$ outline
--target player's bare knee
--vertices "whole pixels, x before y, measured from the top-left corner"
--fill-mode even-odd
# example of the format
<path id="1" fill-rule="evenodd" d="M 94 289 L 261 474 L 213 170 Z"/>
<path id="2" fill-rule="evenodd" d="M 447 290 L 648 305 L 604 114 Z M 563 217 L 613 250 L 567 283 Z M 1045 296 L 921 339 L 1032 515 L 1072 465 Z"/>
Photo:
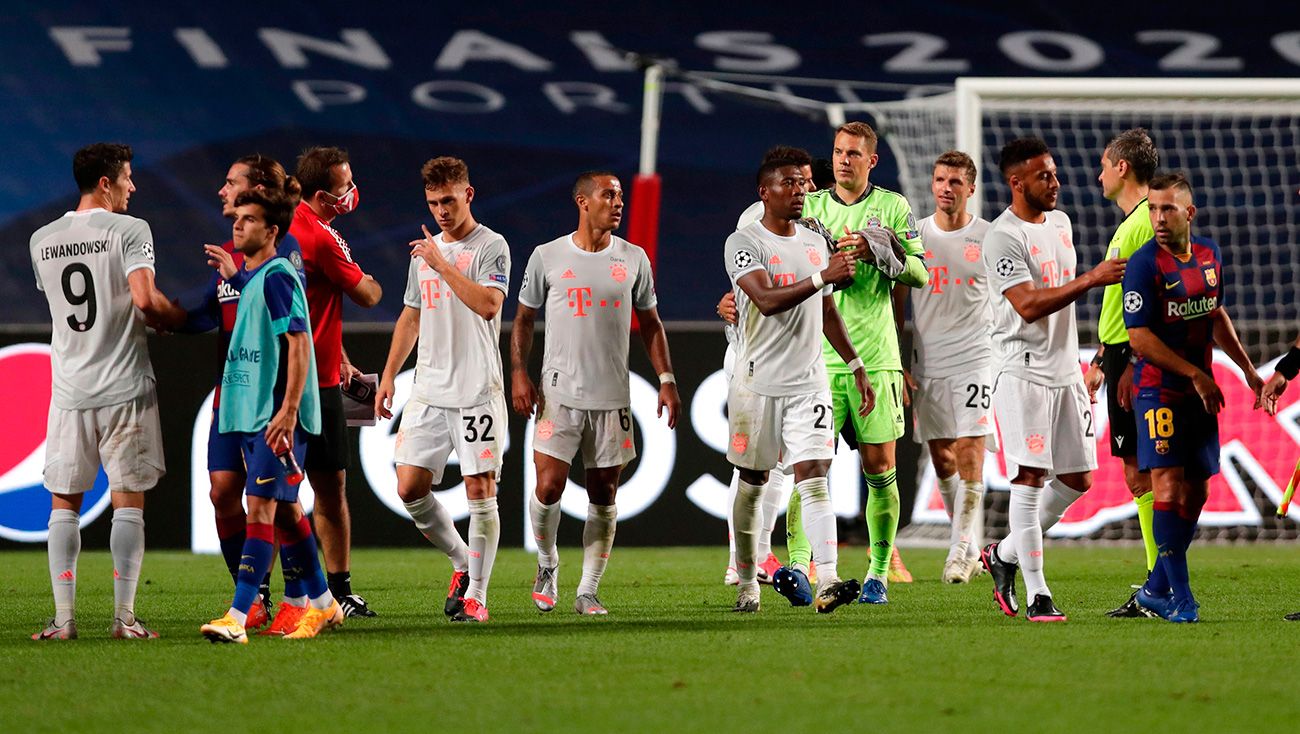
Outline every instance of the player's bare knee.
<path id="1" fill-rule="evenodd" d="M 1029 467 L 1019 467 L 1018 472 L 1012 482 L 1014 484 L 1039 488 L 1044 486 L 1048 472 L 1044 469 Z"/>
<path id="2" fill-rule="evenodd" d="M 1134 498 L 1144 496 L 1152 491 L 1151 478 L 1149 473 L 1144 473 L 1139 470 L 1134 456 L 1131 461 L 1126 458 L 1124 465 L 1125 483 Z"/>
<path id="3" fill-rule="evenodd" d="M 621 467 L 591 469 L 586 472 L 586 486 L 589 500 L 592 504 L 601 505 L 614 505 L 619 477 L 621 473 Z"/>
<path id="4" fill-rule="evenodd" d="M 929 442 L 929 450 L 932 462 L 937 475 L 942 478 L 951 476 L 958 471 L 958 455 L 954 447 L 954 442 L 946 439 L 938 439 Z"/>
<path id="5" fill-rule="evenodd" d="M 133 508 L 142 509 L 145 504 L 145 493 L 137 491 L 111 491 L 111 504 L 114 509 L 127 508 Z"/>
<path id="6" fill-rule="evenodd" d="M 493 473 L 489 472 L 481 474 L 471 475 L 464 476 L 467 498 L 473 500 L 480 500 L 490 498 L 496 495 L 495 477 Z"/>
<path id="7" fill-rule="evenodd" d="M 61 494 L 51 493 L 52 510 L 69 510 L 75 512 L 80 512 L 84 496 L 82 493 L 72 494 Z"/>
<path id="8" fill-rule="evenodd" d="M 794 464 L 794 469 L 795 483 L 802 482 L 807 479 L 826 477 L 829 471 L 831 460 L 810 460 Z"/>
<path id="9" fill-rule="evenodd" d="M 741 481 L 751 485 L 758 486 L 766 484 L 769 474 L 768 472 L 749 469 L 738 468 L 738 473 Z"/>
<path id="10" fill-rule="evenodd" d="M 259 497 L 249 496 L 247 518 L 249 523 L 273 524 L 276 517 L 278 504 L 275 500 Z"/>
<path id="11" fill-rule="evenodd" d="M 214 477 L 211 481 L 209 497 L 217 517 L 226 517 L 237 514 L 242 510 L 243 483 L 220 480 Z"/>
<path id="12" fill-rule="evenodd" d="M 882 444 L 860 444 L 860 453 L 863 471 L 867 474 L 883 474 L 895 468 L 896 462 L 894 442 Z"/>
<path id="13" fill-rule="evenodd" d="M 1077 492 L 1082 493 L 1086 492 L 1091 488 L 1092 482 L 1092 472 L 1079 472 L 1059 475 L 1058 478 L 1063 484 Z"/>
<path id="14" fill-rule="evenodd" d="M 318 502 L 323 498 L 328 502 L 332 500 L 342 501 L 345 485 L 345 476 L 344 472 L 324 471 L 308 471 L 308 477 Z"/>
<path id="15" fill-rule="evenodd" d="M 275 514 L 274 523 L 276 528 L 283 531 L 296 530 L 298 521 L 302 514 L 299 503 L 277 503 L 275 510 Z"/>

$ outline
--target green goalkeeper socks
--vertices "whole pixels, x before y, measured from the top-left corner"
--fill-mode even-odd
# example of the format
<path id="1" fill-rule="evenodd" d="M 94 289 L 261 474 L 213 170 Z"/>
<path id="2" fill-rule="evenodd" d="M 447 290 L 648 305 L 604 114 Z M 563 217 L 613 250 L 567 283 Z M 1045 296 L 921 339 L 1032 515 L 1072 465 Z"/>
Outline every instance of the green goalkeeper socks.
<path id="1" fill-rule="evenodd" d="M 791 568 L 799 568 L 806 573 L 809 568 L 812 552 L 811 546 L 803 530 L 801 515 L 801 495 L 796 487 L 791 493 L 785 519 L 786 525 L 787 557 L 787 565 Z"/>
<path id="2" fill-rule="evenodd" d="M 881 474 L 865 474 L 868 490 L 868 498 L 866 510 L 866 518 L 871 546 L 870 551 L 871 560 L 868 577 L 883 580 L 887 578 L 890 560 L 898 527 L 900 512 L 900 498 L 896 478 L 896 469 L 892 468 Z"/>
<path id="3" fill-rule="evenodd" d="M 1154 492 L 1149 493 L 1134 498 L 1141 530 L 1142 537 L 1145 547 L 1146 561 L 1148 573 L 1154 568 L 1158 555 L 1158 550 L 1153 531 L 1154 519 Z"/>

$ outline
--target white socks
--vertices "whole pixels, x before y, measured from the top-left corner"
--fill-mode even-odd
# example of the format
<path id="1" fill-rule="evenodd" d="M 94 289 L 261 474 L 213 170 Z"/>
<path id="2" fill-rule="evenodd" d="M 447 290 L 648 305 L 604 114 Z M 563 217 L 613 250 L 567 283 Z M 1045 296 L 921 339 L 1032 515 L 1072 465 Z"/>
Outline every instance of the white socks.
<path id="1" fill-rule="evenodd" d="M 982 533 L 983 496 L 985 487 L 982 481 L 969 482 L 961 481 L 958 474 L 940 480 L 940 489 L 951 521 L 949 560 L 977 557 Z"/>
<path id="2" fill-rule="evenodd" d="M 998 554 L 1003 560 L 1019 563 L 1026 584 L 1026 599 L 1032 602 L 1033 597 L 1038 594 L 1050 595 L 1043 571 L 1043 533 L 1057 523 L 1069 508 L 1083 493 L 1073 490 L 1057 478 L 1053 478 L 1043 489 L 1013 484 L 1011 488 L 1010 517 L 1011 529 L 1007 540 L 1014 540 L 1012 547 L 1004 548 L 1006 541 L 998 546 Z"/>
<path id="3" fill-rule="evenodd" d="M 785 481 L 785 477 L 782 466 L 778 465 L 775 469 L 769 472 L 769 478 L 763 489 L 761 513 L 762 524 L 759 531 L 756 557 L 761 564 L 771 553 L 771 540 L 773 531 L 782 506 L 782 490 Z"/>
<path id="4" fill-rule="evenodd" d="M 589 503 L 587 517 L 583 533 L 584 556 L 582 577 L 576 595 L 595 594 L 608 562 L 609 554 L 614 540 L 617 515 L 617 505 L 598 505 Z M 555 506 L 558 511 L 559 502 Z"/>
<path id="5" fill-rule="evenodd" d="M 535 493 L 531 493 L 529 499 L 529 514 L 533 535 L 538 547 L 538 564 L 543 567 L 552 568 L 559 566 L 559 560 L 556 544 L 556 538 L 561 517 L 561 508 L 559 500 L 550 505 L 545 505 L 537 498 Z"/>
<path id="6" fill-rule="evenodd" d="M 1039 510 L 1039 519 L 1042 529 L 1045 533 L 1058 522 L 1073 503 L 1083 496 L 1083 494 L 1067 486 L 1058 478 L 1053 478 L 1043 491 L 1043 495 Z"/>
<path id="7" fill-rule="evenodd" d="M 999 545 L 998 554 L 1002 560 L 1019 564 L 1024 578 L 1026 589 L 1026 600 L 1031 602 L 1036 594 L 1050 594 L 1043 573 L 1043 530 L 1039 517 L 1040 503 L 1045 490 L 1026 485 L 1010 484 L 1009 522 L 1010 526 L 1008 537 L 1010 547 L 1005 547 L 1006 543 Z"/>
<path id="8" fill-rule="evenodd" d="M 310 607 L 319 610 L 327 610 L 334 604 L 335 598 L 327 585 L 322 595 L 318 597 L 309 599 Z"/>
<path id="9" fill-rule="evenodd" d="M 946 511 L 951 521 L 956 515 L 956 497 L 958 488 L 960 485 L 960 478 L 958 474 L 955 474 L 938 480 L 940 491 Z"/>
<path id="10" fill-rule="evenodd" d="M 830 583 L 838 582 L 837 567 L 838 552 L 836 518 L 833 511 L 828 489 L 827 479 L 823 477 L 816 477 L 797 482 L 795 486 L 801 497 L 803 527 L 812 549 L 812 559 L 817 567 L 819 589 Z"/>
<path id="11" fill-rule="evenodd" d="M 468 548 L 456 529 L 449 513 L 431 493 L 414 501 L 404 503 L 406 509 L 423 535 L 437 548 L 445 553 L 451 561 L 454 571 L 468 571 Z"/>
<path id="12" fill-rule="evenodd" d="M 736 500 L 739 481 L 739 470 L 733 468 L 731 481 L 728 487 L 727 506 L 727 517 L 729 560 L 728 567 L 732 569 L 736 569 L 736 552 L 734 518 L 734 508 Z"/>
<path id="13" fill-rule="evenodd" d="M 468 544 L 470 581 L 466 596 L 475 599 L 482 604 L 486 605 L 486 594 L 499 542 L 500 528 L 497 497 L 490 497 L 481 500 L 470 499 L 468 503 L 470 511 L 469 540 Z"/>
<path id="14" fill-rule="evenodd" d="M 81 546 L 81 540 L 79 530 L 79 512 L 71 510 L 52 510 L 48 522 L 48 552 L 49 570 L 55 602 L 55 625 L 62 625 L 75 617 L 76 566 Z"/>
<path id="15" fill-rule="evenodd" d="M 735 549 L 735 566 L 741 586 L 757 586 L 758 549 L 764 486 L 738 480 L 737 489 L 731 511 Z"/>
<path id="16" fill-rule="evenodd" d="M 973 504 L 965 505 L 972 508 L 962 518 L 967 527 L 970 539 L 967 549 L 967 559 L 978 560 L 983 543 L 984 521 L 984 497 L 986 489 L 984 482 L 982 480 L 971 482 L 963 482 L 961 491 L 965 502 Z"/>
<path id="17" fill-rule="evenodd" d="M 769 478 L 763 489 L 761 504 L 761 524 L 758 537 L 756 557 L 761 564 L 771 552 L 771 537 L 782 507 L 782 494 L 785 478 L 782 466 L 778 466 L 769 472 Z M 727 508 L 728 539 L 729 551 L 729 568 L 737 568 L 737 556 L 735 538 L 734 511 L 739 481 L 739 471 L 733 469 L 732 479 L 728 489 Z"/>
<path id="18" fill-rule="evenodd" d="M 110 536 L 110 549 L 114 564 L 114 616 L 128 626 L 135 622 L 134 605 L 145 545 L 145 526 L 142 508 L 114 508 Z"/>

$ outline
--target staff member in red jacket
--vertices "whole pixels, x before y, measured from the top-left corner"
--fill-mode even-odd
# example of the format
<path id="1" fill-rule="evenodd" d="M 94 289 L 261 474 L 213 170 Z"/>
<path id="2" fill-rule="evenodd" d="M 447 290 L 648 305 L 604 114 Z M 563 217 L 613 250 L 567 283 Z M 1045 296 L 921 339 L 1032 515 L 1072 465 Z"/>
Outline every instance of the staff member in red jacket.
<path id="1" fill-rule="evenodd" d="M 337 217 L 354 211 L 359 203 L 359 194 L 346 151 L 333 147 L 312 147 L 300 155 L 295 174 L 302 186 L 302 200 L 296 211 L 290 230 L 301 246 L 306 280 L 306 289 L 319 382 L 322 432 L 308 441 L 305 468 L 316 497 L 315 526 L 324 555 L 329 586 L 347 616 L 375 616 L 362 597 L 352 592 L 350 574 L 350 516 L 344 492 L 348 455 L 341 387 L 361 372 L 352 366 L 342 346 L 342 324 L 343 294 L 365 309 L 377 305 L 383 292 L 376 279 L 359 269 L 344 238 L 330 225 Z"/>

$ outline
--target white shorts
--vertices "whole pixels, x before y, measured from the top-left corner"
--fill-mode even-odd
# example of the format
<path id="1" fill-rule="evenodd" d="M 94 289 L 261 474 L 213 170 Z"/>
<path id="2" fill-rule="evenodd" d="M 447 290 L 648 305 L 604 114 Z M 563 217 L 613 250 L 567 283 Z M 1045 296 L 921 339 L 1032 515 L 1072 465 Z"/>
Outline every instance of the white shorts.
<path id="1" fill-rule="evenodd" d="M 729 436 L 728 459 L 735 467 L 758 471 L 771 471 L 781 462 L 789 468 L 802 461 L 833 459 L 835 451 L 835 438 L 829 389 L 797 396 L 775 397 L 761 395 L 733 382 L 728 393 Z"/>
<path id="2" fill-rule="evenodd" d="M 580 448 L 585 469 L 594 469 L 627 466 L 636 456 L 634 441 L 634 422 L 630 407 L 603 410 L 570 408 L 552 400 L 545 400 L 543 410 L 539 413 L 534 429 L 533 450 L 571 464 Z"/>
<path id="3" fill-rule="evenodd" d="M 1003 372 L 996 380 L 993 399 L 1005 457 L 1009 463 L 1031 468 L 1044 469 L 1056 475 L 1090 471 L 1097 468 L 1095 435 L 1092 407 L 1081 378 L 1074 384 L 1058 387 L 1048 387 L 1036 384 Z"/>
<path id="4" fill-rule="evenodd" d="M 415 466 L 431 471 L 435 485 L 441 482 L 449 454 L 454 450 L 458 459 L 462 477 L 490 473 L 498 477 L 502 464 L 503 444 L 508 427 L 504 395 L 498 392 L 486 402 L 469 408 L 451 408 L 431 406 L 412 399 L 405 406 L 396 440 L 394 459 L 397 464 Z"/>
<path id="5" fill-rule="evenodd" d="M 912 396 L 912 408 L 914 420 L 914 439 L 920 443 L 938 439 L 951 439 L 990 435 L 994 433 L 991 405 L 992 395 L 992 370 L 987 367 L 963 374 L 939 378 L 917 378 L 917 387 Z"/>
<path id="6" fill-rule="evenodd" d="M 49 491 L 59 494 L 80 494 L 92 489 L 101 464 L 106 472 L 110 491 L 140 492 L 152 489 L 165 473 L 162 436 L 155 390 L 150 389 L 147 394 L 121 404 L 87 409 L 61 409 L 51 404 L 47 428 L 44 482 Z"/>

